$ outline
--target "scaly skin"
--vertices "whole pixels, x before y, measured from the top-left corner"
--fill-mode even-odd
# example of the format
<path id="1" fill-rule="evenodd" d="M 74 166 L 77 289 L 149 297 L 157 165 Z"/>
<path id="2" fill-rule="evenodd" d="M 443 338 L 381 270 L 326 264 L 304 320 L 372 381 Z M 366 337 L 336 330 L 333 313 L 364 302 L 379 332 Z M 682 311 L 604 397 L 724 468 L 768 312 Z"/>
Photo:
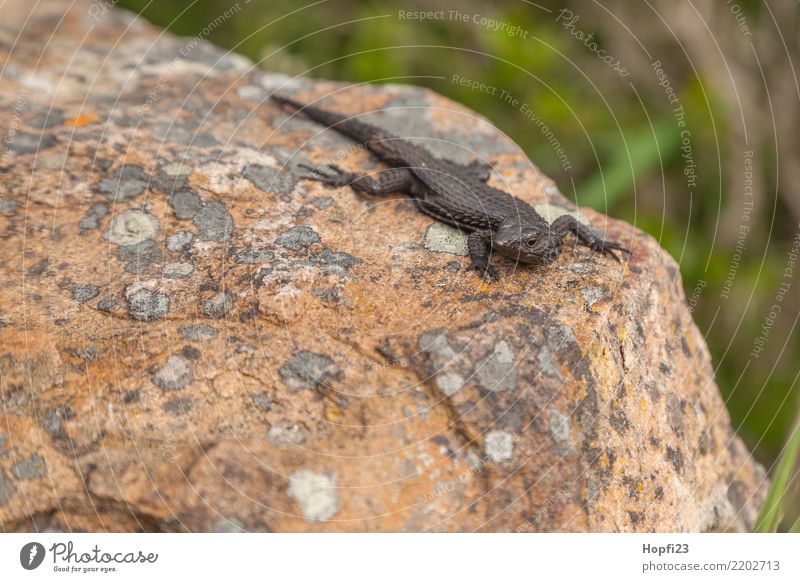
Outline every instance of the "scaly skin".
<path id="1" fill-rule="evenodd" d="M 629 250 L 616 242 L 604 239 L 570 215 L 560 216 L 551 225 L 527 203 L 487 184 L 492 167 L 476 162 L 464 165 L 439 158 L 420 146 L 356 119 L 272 94 L 272 99 L 297 110 L 328 127 L 351 137 L 368 148 L 392 168 L 380 172 L 378 178 L 346 172 L 333 165 L 316 168 L 307 167 L 312 173 L 306 177 L 334 187 L 350 186 L 362 192 L 378 195 L 404 191 L 414 199 L 420 211 L 438 220 L 469 231 L 468 246 L 471 262 L 468 268 L 475 270 L 488 282 L 500 279 L 498 270 L 489 262 L 493 250 L 529 264 L 544 265 L 552 263 L 560 254 L 565 236 L 570 233 L 576 235 L 578 243 L 620 261 L 613 249 L 630 254 Z"/>

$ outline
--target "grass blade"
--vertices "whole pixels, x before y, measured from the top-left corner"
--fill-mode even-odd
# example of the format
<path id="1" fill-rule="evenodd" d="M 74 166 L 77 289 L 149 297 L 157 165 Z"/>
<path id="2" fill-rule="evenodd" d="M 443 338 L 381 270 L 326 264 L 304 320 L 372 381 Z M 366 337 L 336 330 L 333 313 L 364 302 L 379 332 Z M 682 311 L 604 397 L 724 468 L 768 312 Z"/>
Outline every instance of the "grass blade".
<path id="1" fill-rule="evenodd" d="M 776 532 L 781 520 L 783 500 L 789 487 L 794 468 L 795 460 L 800 450 L 800 423 L 796 423 L 792 435 L 782 454 L 769 491 L 753 531 L 759 533 Z M 792 527 L 800 527 L 800 519 Z"/>

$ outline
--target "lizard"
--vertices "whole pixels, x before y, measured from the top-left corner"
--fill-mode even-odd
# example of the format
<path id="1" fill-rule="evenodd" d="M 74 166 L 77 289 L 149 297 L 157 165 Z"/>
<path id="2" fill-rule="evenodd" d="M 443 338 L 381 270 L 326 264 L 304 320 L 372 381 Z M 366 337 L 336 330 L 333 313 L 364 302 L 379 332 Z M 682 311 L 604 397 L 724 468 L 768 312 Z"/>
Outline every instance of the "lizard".
<path id="1" fill-rule="evenodd" d="M 303 103 L 274 92 L 270 97 L 282 106 L 288 107 L 327 127 L 350 137 L 367 148 L 391 167 L 380 172 L 378 178 L 346 171 L 333 164 L 314 167 L 304 164 L 298 165 L 311 173 L 301 177 L 322 182 L 331 187 L 349 186 L 366 194 L 381 195 L 404 192 L 410 195 L 421 212 L 438 220 L 469 232 L 467 247 L 470 260 L 468 270 L 475 270 L 484 281 L 492 282 L 500 280 L 499 271 L 489 262 L 493 252 L 508 256 L 526 264 L 544 266 L 554 263 L 562 251 L 564 238 L 569 234 L 575 235 L 577 243 L 620 261 L 614 250 L 630 255 L 631 251 L 617 242 L 605 239 L 571 215 L 565 214 L 548 223 L 530 204 L 488 184 L 493 167 L 479 160 L 464 165 L 438 157 L 425 148 L 357 118 Z"/>

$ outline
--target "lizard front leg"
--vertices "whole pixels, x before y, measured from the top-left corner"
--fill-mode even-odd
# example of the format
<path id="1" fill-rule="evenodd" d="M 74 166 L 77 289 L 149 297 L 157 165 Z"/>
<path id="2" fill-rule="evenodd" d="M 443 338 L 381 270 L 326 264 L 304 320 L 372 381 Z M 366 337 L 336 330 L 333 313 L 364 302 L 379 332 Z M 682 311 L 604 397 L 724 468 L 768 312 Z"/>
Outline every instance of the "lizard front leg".
<path id="1" fill-rule="evenodd" d="M 491 245 L 493 234 L 492 230 L 482 230 L 471 233 L 468 238 L 467 243 L 468 250 L 471 262 L 466 270 L 477 270 L 479 275 L 487 282 L 499 281 L 500 277 L 499 273 L 495 267 L 488 263 L 491 256 Z"/>
<path id="2" fill-rule="evenodd" d="M 374 195 L 380 195 L 407 190 L 411 187 L 413 178 L 411 171 L 405 168 L 391 168 L 380 171 L 377 179 L 367 175 L 360 175 L 342 170 L 336 166 L 330 165 L 314 168 L 304 165 L 300 166 L 310 170 L 312 175 L 307 178 L 323 182 L 327 185 L 338 187 L 349 185 L 355 189 Z"/>
<path id="3" fill-rule="evenodd" d="M 593 250 L 610 256 L 619 262 L 619 257 L 612 251 L 615 250 L 631 255 L 631 251 L 615 241 L 610 241 L 598 236 L 594 231 L 579 221 L 574 216 L 568 215 L 562 215 L 553 221 L 551 225 L 551 231 L 562 237 L 571 232 L 575 235 L 579 243 L 592 249 Z"/>

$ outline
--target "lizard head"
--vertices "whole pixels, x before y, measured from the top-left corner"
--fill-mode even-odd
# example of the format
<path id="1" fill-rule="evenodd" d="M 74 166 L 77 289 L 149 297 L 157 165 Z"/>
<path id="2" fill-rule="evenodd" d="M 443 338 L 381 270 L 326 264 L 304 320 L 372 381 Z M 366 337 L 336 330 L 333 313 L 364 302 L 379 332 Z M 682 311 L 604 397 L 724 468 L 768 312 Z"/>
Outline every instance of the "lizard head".
<path id="1" fill-rule="evenodd" d="M 556 260 L 562 249 L 562 238 L 550 230 L 549 225 L 545 224 L 543 229 L 540 224 L 527 222 L 517 214 L 506 217 L 498 229 L 491 243 L 495 251 L 525 263 L 536 265 L 547 265 Z"/>

